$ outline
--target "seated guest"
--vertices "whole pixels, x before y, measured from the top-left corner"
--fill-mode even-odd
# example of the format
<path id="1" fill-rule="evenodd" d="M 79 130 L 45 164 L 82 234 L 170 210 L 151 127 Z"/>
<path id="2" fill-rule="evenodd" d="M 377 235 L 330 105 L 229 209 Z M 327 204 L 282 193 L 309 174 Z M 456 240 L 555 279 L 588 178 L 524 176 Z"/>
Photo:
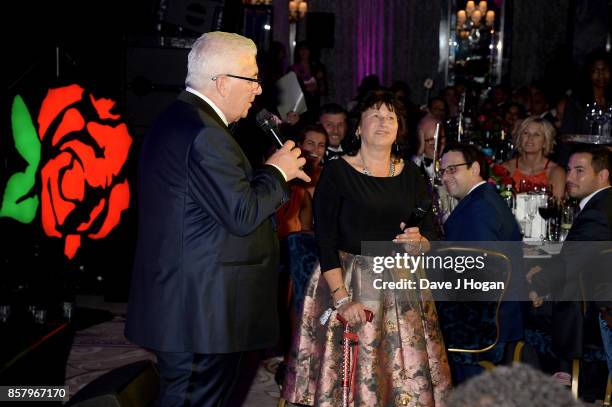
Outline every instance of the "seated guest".
<path id="1" fill-rule="evenodd" d="M 580 149 L 570 156 L 568 165 L 567 188 L 570 197 L 581 199 L 579 206 L 580 210 L 574 221 L 559 255 L 542 268 L 538 266 L 531 269 L 527 276 L 531 286 L 529 295 L 536 307 L 542 304 L 541 296 L 550 293 L 556 301 L 552 305 L 552 340 L 553 350 L 559 359 L 559 372 L 555 375 L 560 381 L 569 384 L 571 378 L 569 374 L 571 360 L 583 356 L 583 328 L 585 319 L 581 300 L 585 281 L 589 281 L 589 270 L 594 270 L 601 278 L 602 268 L 598 257 L 601 244 L 584 245 L 577 242 L 604 242 L 603 247 L 609 247 L 609 243 L 612 239 L 612 191 L 610 177 L 612 170 L 612 154 L 604 147 Z M 609 363 L 612 368 L 612 334 L 610 324 L 611 302 L 598 302 L 601 332 Z"/>
<path id="2" fill-rule="evenodd" d="M 534 86 L 532 89 L 530 96 L 530 109 L 529 114 L 533 116 L 537 116 L 541 118 L 549 120 L 552 123 L 554 120 L 550 111 L 550 106 L 547 98 L 545 93 L 539 88 Z"/>
<path id="3" fill-rule="evenodd" d="M 459 112 L 459 102 L 456 89 L 452 86 L 447 86 L 443 91 L 443 97 L 445 102 L 448 109 L 448 117 L 454 117 L 458 116 Z"/>
<path id="4" fill-rule="evenodd" d="M 491 185 L 485 182 L 487 165 L 484 156 L 475 146 L 459 144 L 448 147 L 442 158 L 440 171 L 443 183 L 450 195 L 457 198 L 459 202 L 444 224 L 445 239 L 449 241 L 478 242 L 507 241 L 521 242 L 521 236 L 518 224 L 510 209 Z M 484 303 L 443 303 L 439 303 L 442 328 L 447 343 L 452 342 L 448 337 L 455 334 L 451 331 L 472 325 L 466 318 L 471 311 L 485 315 Z M 518 302 L 504 301 L 499 308 L 499 345 L 520 340 L 524 334 L 520 307 Z M 455 382 L 460 382 L 483 371 L 479 365 L 455 364 L 451 362 Z M 506 298 L 518 298 L 523 291 L 524 282 L 519 274 L 513 271 L 509 285 L 506 289 Z M 521 257 L 519 253 L 507 253 L 513 259 Z M 518 266 L 513 266 L 513 270 L 519 270 Z M 473 339 L 479 344 L 479 337 Z"/>
<path id="5" fill-rule="evenodd" d="M 328 143 L 325 155 L 325 162 L 335 156 L 341 155 L 344 153 L 342 145 L 342 142 L 346 136 L 348 115 L 346 110 L 339 105 L 334 103 L 330 103 L 321 107 L 319 115 L 319 122 L 326 130 L 328 137 Z"/>
<path id="6" fill-rule="evenodd" d="M 427 108 L 427 113 L 432 116 L 437 120 L 443 123 L 448 115 L 448 110 L 446 102 L 442 97 L 434 97 L 429 100 Z"/>
<path id="7" fill-rule="evenodd" d="M 439 139 L 437 153 L 437 159 L 439 160 L 445 145 L 444 127 L 441 122 L 430 115 L 426 115 L 419 123 L 417 133 L 419 140 L 419 144 L 417 154 L 412 157 L 412 161 L 417 165 L 434 196 L 434 203 L 437 209 L 436 215 L 436 225 L 439 230 L 439 234 L 443 235 L 442 224 L 446 219 L 456 204 L 456 200 L 448 194 L 445 188 L 434 181 L 433 186 L 431 181 L 435 179 L 434 160 L 434 155 L 435 145 L 434 141 L 436 128 L 436 124 L 440 124 L 439 133 Z"/>
<path id="8" fill-rule="evenodd" d="M 419 145 L 416 155 L 412 157 L 412 161 L 419 167 L 430 181 L 434 175 L 434 155 L 435 145 L 434 140 L 437 123 L 440 125 L 439 133 L 438 158 L 439 158 L 444 148 L 445 141 L 443 124 L 437 119 L 430 115 L 426 115 L 419 123 L 417 130 Z"/>
<path id="9" fill-rule="evenodd" d="M 514 131 L 516 126 L 519 121 L 525 118 L 525 108 L 522 104 L 515 102 L 511 102 L 503 106 L 501 118 L 502 120 L 502 129 L 509 135 L 513 138 L 516 136 Z"/>
<path id="10" fill-rule="evenodd" d="M 321 124 L 317 124 L 307 126 L 301 130 L 298 139 L 298 145 L 307 161 L 305 167 L 305 171 L 311 178 L 311 182 L 304 184 L 311 197 L 313 197 L 316 185 L 318 182 L 323 166 L 323 160 L 327 151 L 328 137 L 326 130 Z"/>
<path id="11" fill-rule="evenodd" d="M 311 182 L 307 183 L 294 181 L 290 182 L 290 200 L 276 210 L 277 232 L 280 241 L 281 267 L 282 271 L 279 275 L 279 308 L 281 327 L 281 341 L 280 346 L 283 353 L 284 359 L 279 365 L 275 375 L 276 383 L 281 385 L 284 377 L 291 338 L 291 333 L 295 330 L 296 316 L 296 310 L 302 303 L 305 286 L 313 269 L 313 263 L 317 261 L 313 235 L 313 218 L 312 195 L 320 174 L 321 168 L 320 164 L 325 151 L 326 141 L 326 134 L 321 125 L 311 125 L 305 127 L 300 133 L 298 140 L 298 145 L 307 161 L 304 167 L 304 171 L 311 175 Z"/>
<path id="12" fill-rule="evenodd" d="M 502 164 L 509 172 L 515 183 L 516 189 L 520 192 L 527 192 L 536 188 L 552 186 L 552 194 L 559 199 L 563 199 L 565 192 L 565 171 L 558 165 L 547 158 L 554 146 L 554 127 L 547 121 L 536 116 L 531 116 L 521 122 L 518 128 L 515 141 L 519 153 L 517 157 Z"/>
<path id="13" fill-rule="evenodd" d="M 594 130 L 587 119 L 588 113 L 587 105 L 593 106 L 595 104 L 604 109 L 612 106 L 612 95 L 611 66 L 610 54 L 600 51 L 595 51 L 587 57 L 587 61 L 583 75 L 583 81 L 574 90 L 568 99 L 562 124 L 562 132 L 565 134 L 592 134 Z"/>

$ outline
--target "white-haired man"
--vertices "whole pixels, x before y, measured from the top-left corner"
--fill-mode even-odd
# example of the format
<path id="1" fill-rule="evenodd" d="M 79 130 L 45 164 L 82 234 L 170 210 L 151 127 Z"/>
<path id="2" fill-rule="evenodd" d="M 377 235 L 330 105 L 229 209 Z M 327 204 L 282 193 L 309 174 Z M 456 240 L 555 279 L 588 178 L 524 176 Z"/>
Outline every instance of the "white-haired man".
<path id="1" fill-rule="evenodd" d="M 158 404 L 164 406 L 186 405 L 209 406 L 226 406 L 244 352 L 276 345 L 278 330 L 276 311 L 276 270 L 278 262 L 278 245 L 270 218 L 288 196 L 287 181 L 297 177 L 308 182 L 310 178 L 299 168 L 306 163 L 292 141 L 288 142 L 268 159 L 262 169 L 253 171 L 241 149 L 228 131 L 228 124 L 245 117 L 254 99 L 261 91 L 256 60 L 256 47 L 252 41 L 236 34 L 213 32 L 202 35 L 194 44 L 188 58 L 187 88 L 160 117 L 143 143 L 139 164 L 138 185 L 139 225 L 125 336 L 134 342 L 154 351 L 157 357 L 161 379 Z"/>

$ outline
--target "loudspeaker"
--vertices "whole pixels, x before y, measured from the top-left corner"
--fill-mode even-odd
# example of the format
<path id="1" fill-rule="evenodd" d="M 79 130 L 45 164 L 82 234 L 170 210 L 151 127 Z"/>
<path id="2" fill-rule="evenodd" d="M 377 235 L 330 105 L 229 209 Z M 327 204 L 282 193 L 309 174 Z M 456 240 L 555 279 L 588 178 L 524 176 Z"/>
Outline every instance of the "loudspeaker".
<path id="1" fill-rule="evenodd" d="M 152 361 L 146 360 L 137 362 L 117 368 L 94 380 L 75 394 L 66 405 L 77 407 L 141 407 L 151 405 L 158 396 L 159 388 L 159 374 Z"/>
<path id="2" fill-rule="evenodd" d="M 171 23 L 198 33 L 202 33 L 219 30 L 221 28 L 223 16 L 224 0 L 173 0 L 168 2 L 164 20 Z"/>
<path id="3" fill-rule="evenodd" d="M 334 48 L 335 26 L 335 17 L 333 13 L 319 12 L 308 12 L 306 19 L 306 39 L 310 45 L 316 48 Z"/>

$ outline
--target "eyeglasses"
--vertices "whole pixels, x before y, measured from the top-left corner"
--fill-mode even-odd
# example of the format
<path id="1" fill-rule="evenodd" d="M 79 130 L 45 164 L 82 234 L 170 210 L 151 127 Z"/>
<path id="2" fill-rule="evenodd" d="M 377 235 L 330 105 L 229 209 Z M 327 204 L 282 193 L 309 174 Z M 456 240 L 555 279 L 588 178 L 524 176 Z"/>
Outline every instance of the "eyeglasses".
<path id="1" fill-rule="evenodd" d="M 218 77 L 223 76 L 225 76 L 243 80 L 258 84 L 260 86 L 262 85 L 262 81 L 258 78 L 252 78 L 240 76 L 229 74 L 218 74 L 220 75 L 213 76 L 210 80 L 216 81 Z"/>
<path id="2" fill-rule="evenodd" d="M 443 169 L 442 168 L 438 171 L 441 178 L 445 173 L 447 173 L 451 175 L 456 173 L 457 172 L 457 168 L 464 165 L 470 165 L 473 163 L 467 162 L 466 162 L 458 164 L 450 165 Z"/>

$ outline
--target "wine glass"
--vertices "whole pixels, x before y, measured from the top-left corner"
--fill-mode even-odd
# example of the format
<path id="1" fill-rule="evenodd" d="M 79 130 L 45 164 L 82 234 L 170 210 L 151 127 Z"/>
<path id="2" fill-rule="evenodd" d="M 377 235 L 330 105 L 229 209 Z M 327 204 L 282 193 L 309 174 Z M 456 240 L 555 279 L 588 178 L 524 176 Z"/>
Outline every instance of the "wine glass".
<path id="1" fill-rule="evenodd" d="M 574 218 L 574 209 L 567 200 L 565 201 L 561 209 L 560 234 L 560 242 L 564 242 L 572 226 Z"/>
<path id="2" fill-rule="evenodd" d="M 546 236 L 541 235 L 542 239 L 548 241 L 553 241 L 558 239 L 558 234 L 556 229 L 558 224 L 558 219 L 559 210 L 558 205 L 555 199 L 552 195 L 550 188 L 547 195 L 542 196 L 538 210 L 539 214 L 545 222 L 545 232 Z"/>
<path id="3" fill-rule="evenodd" d="M 545 228 L 541 230 L 540 239 L 543 241 L 549 241 L 548 226 L 548 221 L 551 215 L 551 209 L 548 205 L 548 200 L 544 199 L 541 199 L 538 206 L 538 212 L 544 221 L 545 223 Z"/>
<path id="4" fill-rule="evenodd" d="M 526 213 L 529 219 L 528 236 L 526 237 L 533 238 L 533 225 L 536 213 L 538 212 L 538 198 L 540 197 L 533 195 L 529 195 L 525 202 L 526 204 Z"/>

